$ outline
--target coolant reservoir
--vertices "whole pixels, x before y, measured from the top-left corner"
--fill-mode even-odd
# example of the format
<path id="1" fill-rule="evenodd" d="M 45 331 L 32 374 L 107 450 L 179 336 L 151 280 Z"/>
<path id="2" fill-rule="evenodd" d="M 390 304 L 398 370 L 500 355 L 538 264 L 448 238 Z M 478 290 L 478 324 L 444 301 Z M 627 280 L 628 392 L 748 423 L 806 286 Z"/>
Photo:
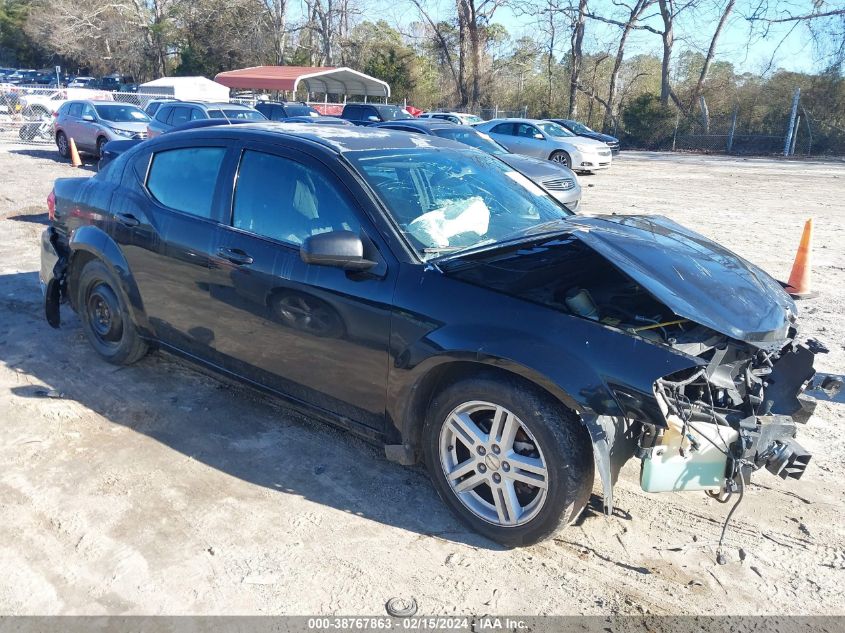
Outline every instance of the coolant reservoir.
<path id="1" fill-rule="evenodd" d="M 641 487 L 645 492 L 695 491 L 721 488 L 726 478 L 727 455 L 730 445 L 738 439 L 738 432 L 732 428 L 704 422 L 693 422 L 687 426 L 688 433 L 693 437 L 698 445 L 696 449 L 692 448 L 688 439 L 681 435 L 681 422 L 676 416 L 668 416 L 668 427 L 661 439 L 661 443 L 654 447 L 650 456 L 644 458 L 641 473 Z M 685 453 L 681 454 L 682 445 Z"/>

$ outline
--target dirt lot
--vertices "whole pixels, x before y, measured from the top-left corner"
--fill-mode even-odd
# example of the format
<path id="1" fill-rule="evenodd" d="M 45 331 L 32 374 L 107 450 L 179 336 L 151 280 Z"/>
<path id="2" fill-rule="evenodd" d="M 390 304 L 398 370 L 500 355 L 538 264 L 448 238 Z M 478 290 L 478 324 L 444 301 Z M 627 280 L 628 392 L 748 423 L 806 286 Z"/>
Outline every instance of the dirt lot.
<path id="1" fill-rule="evenodd" d="M 46 220 L 44 202 L 54 178 L 81 174 L 56 160 L 55 149 L 0 147 L 0 394 L 0 613 L 127 614 L 383 614 L 385 601 L 394 596 L 415 597 L 423 614 L 786 613 L 845 614 L 845 405 L 822 403 L 799 439 L 815 456 L 803 480 L 787 483 L 764 472 L 750 489 L 727 538 L 729 564 L 717 566 L 713 548 L 727 509 L 697 493 L 650 496 L 639 490 L 636 464 L 629 464 L 617 489 L 618 516 L 607 518 L 591 510 L 557 540 L 507 552 L 465 530 L 443 507 L 423 472 L 388 463 L 379 450 L 279 407 L 274 402 L 200 373 L 159 352 L 130 368 L 118 369 L 98 360 L 73 317 L 57 332 L 43 322 L 37 279 L 39 234 Z M 819 370 L 842 374 L 845 362 L 845 165 L 628 153 L 607 173 L 583 178 L 586 212 L 662 213 L 721 242 L 780 278 L 787 275 L 805 217 L 816 217 L 815 282 L 822 296 L 800 303 L 805 333 L 828 342 L 832 353 L 817 360 Z"/>

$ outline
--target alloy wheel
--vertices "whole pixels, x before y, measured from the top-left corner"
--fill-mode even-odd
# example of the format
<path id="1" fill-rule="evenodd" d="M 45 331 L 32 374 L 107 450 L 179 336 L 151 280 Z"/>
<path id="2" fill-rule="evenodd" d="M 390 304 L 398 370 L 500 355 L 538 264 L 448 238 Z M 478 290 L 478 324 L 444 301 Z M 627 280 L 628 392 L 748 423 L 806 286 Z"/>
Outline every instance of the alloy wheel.
<path id="1" fill-rule="evenodd" d="M 522 525 L 533 519 L 541 510 L 547 498 L 549 476 L 546 462 L 539 444 L 526 426 L 515 414 L 501 406 L 485 401 L 471 401 L 460 405 L 452 411 L 442 425 L 439 440 L 440 463 L 448 484 L 461 503 L 476 516 L 497 526 L 510 527 Z"/>

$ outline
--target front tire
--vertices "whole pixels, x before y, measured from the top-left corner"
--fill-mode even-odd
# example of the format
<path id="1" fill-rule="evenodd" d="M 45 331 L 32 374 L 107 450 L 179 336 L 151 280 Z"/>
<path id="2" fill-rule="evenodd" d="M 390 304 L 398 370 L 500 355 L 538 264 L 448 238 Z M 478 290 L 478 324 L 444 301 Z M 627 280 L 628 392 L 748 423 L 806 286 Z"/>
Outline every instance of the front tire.
<path id="1" fill-rule="evenodd" d="M 104 152 L 104 148 L 108 140 L 104 137 L 99 137 L 96 144 L 96 156 L 98 160 L 102 160 Z"/>
<path id="2" fill-rule="evenodd" d="M 425 462 L 438 493 L 454 513 L 474 530 L 499 543 L 511 547 L 533 544 L 549 536 L 578 517 L 587 503 L 592 489 L 594 473 L 591 443 L 587 432 L 576 415 L 535 386 L 516 378 L 485 375 L 462 380 L 447 387 L 433 399 L 423 431 Z"/>
<path id="3" fill-rule="evenodd" d="M 549 160 L 560 164 L 570 169 L 572 168 L 571 165 L 572 161 L 570 156 L 567 152 L 563 151 L 555 151 L 550 155 Z"/>
<path id="4" fill-rule="evenodd" d="M 97 353 L 108 362 L 118 365 L 129 365 L 143 357 L 148 352 L 148 346 L 138 334 L 119 289 L 119 285 L 115 277 L 102 261 L 92 260 L 85 264 L 79 276 L 76 307 L 86 336 Z"/>
<path id="5" fill-rule="evenodd" d="M 61 157 L 66 159 L 70 157 L 69 143 L 67 137 L 64 133 L 60 131 L 56 135 L 56 140 L 57 148 Z"/>

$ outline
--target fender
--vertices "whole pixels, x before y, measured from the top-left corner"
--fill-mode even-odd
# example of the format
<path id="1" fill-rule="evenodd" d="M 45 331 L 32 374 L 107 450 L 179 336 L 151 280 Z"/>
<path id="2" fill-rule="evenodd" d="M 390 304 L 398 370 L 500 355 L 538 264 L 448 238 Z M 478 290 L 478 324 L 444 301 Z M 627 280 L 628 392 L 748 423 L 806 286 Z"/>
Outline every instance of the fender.
<path id="1" fill-rule="evenodd" d="M 602 481 L 605 510 L 611 513 L 613 506 L 613 487 L 623 464 L 635 454 L 636 438 L 630 431 L 632 420 L 652 419 L 663 420 L 653 399 L 652 385 L 658 377 L 699 364 L 699 360 L 663 346 L 606 328 L 585 339 L 589 342 L 580 354 L 543 335 L 548 329 L 530 330 L 540 333 L 528 339 L 524 330 L 498 329 L 492 333 L 489 328 L 448 325 L 431 331 L 398 353 L 391 371 L 388 401 L 395 409 L 387 412 L 401 438 L 401 446 L 388 446 L 387 457 L 405 463 L 414 461 L 419 437 L 419 397 L 425 397 L 431 387 L 429 378 L 449 364 L 467 362 L 501 369 L 525 379 L 542 388 L 579 415 L 591 438 L 596 465 Z M 636 367 L 606 361 L 617 356 L 620 346 L 634 346 L 639 363 Z M 603 366 L 615 369 L 612 376 L 595 371 L 593 361 L 604 359 Z M 465 344 L 475 339 L 475 349 L 450 349 L 457 340 Z M 601 327 L 582 320 L 586 327 Z"/>
<path id="2" fill-rule="evenodd" d="M 151 330 L 138 288 L 128 264 L 120 248 L 112 238 L 97 226 L 87 225 L 78 228 L 70 235 L 69 246 L 70 253 L 69 257 L 68 270 L 72 270 L 76 259 L 82 252 L 89 253 L 104 263 L 119 280 L 119 286 L 118 290 L 127 304 L 132 320 L 143 333 L 149 333 Z"/>

